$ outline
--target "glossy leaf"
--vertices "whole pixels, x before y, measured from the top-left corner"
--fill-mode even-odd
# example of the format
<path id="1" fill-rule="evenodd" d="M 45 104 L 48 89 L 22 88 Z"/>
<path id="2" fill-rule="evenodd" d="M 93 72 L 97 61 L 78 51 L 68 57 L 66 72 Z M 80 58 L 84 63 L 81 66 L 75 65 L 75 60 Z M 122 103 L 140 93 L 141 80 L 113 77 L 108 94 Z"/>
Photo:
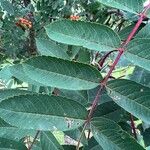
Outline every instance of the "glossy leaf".
<path id="1" fill-rule="evenodd" d="M 37 48 L 41 55 L 50 56 L 60 58 L 69 59 L 69 57 L 66 53 L 64 49 L 63 49 L 58 45 L 54 42 L 46 39 L 41 38 L 37 38 L 36 41 Z"/>
<path id="2" fill-rule="evenodd" d="M 51 150 L 49 149 L 56 150 L 65 150 L 63 148 L 58 142 L 54 136 L 51 132 L 42 132 L 40 137 L 40 141 L 42 150 L 49 150 L 47 149 Z"/>
<path id="3" fill-rule="evenodd" d="M 62 20 L 60 21 L 56 21 L 45 27 L 47 34 L 51 39 L 56 41 L 59 42 L 72 45 L 82 46 L 89 49 L 99 51 L 108 51 L 116 49 L 119 46 L 120 42 L 119 36 L 112 30 L 106 26 L 94 23 L 78 21 Z"/>
<path id="4" fill-rule="evenodd" d="M 24 129 L 28 129 L 45 130 L 50 130 L 52 131 L 57 129 L 62 131 L 69 130 L 76 128 L 82 125 L 86 119 L 87 113 L 86 109 L 80 104 L 72 100 L 60 97 L 51 96 L 39 94 L 35 94 L 33 95 L 22 95 L 14 97 L 12 97 L 2 101 L 0 104 L 0 117 L 10 124 L 18 127 Z"/>
<path id="5" fill-rule="evenodd" d="M 142 133 L 144 140 L 146 146 L 150 146 L 150 128 L 147 129 Z"/>
<path id="6" fill-rule="evenodd" d="M 10 67 L 12 66 L 7 66 L 1 69 L 3 70 L 0 70 L 0 79 L 2 79 L 4 81 L 9 81 L 7 80 L 11 79 L 12 75 L 10 71 Z"/>
<path id="7" fill-rule="evenodd" d="M 105 118 L 100 117 L 98 118 L 94 118 L 91 122 L 91 126 L 92 132 L 94 136 L 97 141 L 101 146 L 104 150 L 134 150 L 132 149 L 140 150 L 144 150 L 144 149 L 141 145 L 136 142 L 136 140 L 127 133 L 121 129 L 122 128 L 113 121 Z"/>
<path id="8" fill-rule="evenodd" d="M 145 0 L 96 0 L 99 2 L 107 6 L 112 7 L 126 11 L 132 13 L 136 14 L 141 12 L 143 9 L 143 2 L 144 4 Z"/>
<path id="9" fill-rule="evenodd" d="M 121 81 L 120 79 L 118 80 L 110 81 L 107 86 L 108 92 L 109 90 L 109 95 L 113 98 L 115 103 L 116 103 L 127 111 L 129 112 L 138 118 L 142 120 L 147 123 L 150 123 L 150 88 L 144 86 L 132 81 L 123 79 Z"/>
<path id="10" fill-rule="evenodd" d="M 65 60 L 52 57 L 43 56 L 39 56 L 28 60 L 22 64 L 24 72 L 25 72 L 25 76 L 28 76 L 30 79 L 46 86 L 56 87 L 58 88 L 72 90 L 84 90 L 93 88 L 99 85 L 99 83 L 102 78 L 98 70 L 88 65 L 75 62 L 73 62 Z"/>

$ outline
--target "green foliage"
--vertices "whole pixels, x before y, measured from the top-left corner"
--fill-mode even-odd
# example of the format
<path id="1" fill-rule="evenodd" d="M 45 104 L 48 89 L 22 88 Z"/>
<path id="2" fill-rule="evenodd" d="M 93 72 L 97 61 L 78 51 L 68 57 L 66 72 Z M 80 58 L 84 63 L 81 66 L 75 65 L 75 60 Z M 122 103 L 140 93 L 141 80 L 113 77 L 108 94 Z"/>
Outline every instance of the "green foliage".
<path id="1" fill-rule="evenodd" d="M 0 149 L 17 150 L 121 150 L 142 150 L 150 148 L 150 47 L 150 24 L 149 26 L 150 6 L 149 1 L 141 0 L 40 0 L 1 0 L 0 3 Z"/>
<path id="2" fill-rule="evenodd" d="M 118 35 L 109 28 L 103 25 L 101 25 L 93 23 L 81 22 L 79 21 L 75 22 L 67 20 L 61 20 L 63 21 L 58 21 L 46 26 L 46 31 L 48 36 L 53 40 L 63 43 L 73 45 L 82 46 L 89 49 L 99 51 L 109 51 L 115 49 L 119 46 L 120 42 Z"/>

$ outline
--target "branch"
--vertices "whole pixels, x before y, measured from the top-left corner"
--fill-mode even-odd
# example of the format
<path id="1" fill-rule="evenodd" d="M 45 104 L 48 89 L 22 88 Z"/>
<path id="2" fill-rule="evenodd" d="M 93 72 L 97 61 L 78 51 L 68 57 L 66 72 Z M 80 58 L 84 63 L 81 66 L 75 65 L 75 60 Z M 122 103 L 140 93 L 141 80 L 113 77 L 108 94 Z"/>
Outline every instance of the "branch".
<path id="1" fill-rule="evenodd" d="M 112 73 L 114 69 L 118 63 L 128 44 L 132 39 L 136 32 L 139 28 L 143 21 L 146 17 L 146 13 L 150 8 L 150 2 L 144 9 L 142 13 L 140 13 L 140 17 L 138 21 L 133 29 L 129 35 L 126 40 L 121 46 L 122 47 L 118 48 L 118 54 L 115 60 L 114 61 L 114 62 L 109 71 L 104 79 L 105 80 L 102 80 L 100 88 L 98 91 L 96 96 L 92 104 L 91 109 L 89 113 L 86 121 L 81 135 L 80 136 L 77 146 L 76 150 L 79 150 L 79 146 L 82 138 L 82 135 L 84 132 L 87 126 L 91 120 L 93 113 L 96 108 L 96 107 L 98 104 L 99 98 L 101 98 L 102 93 Z"/>

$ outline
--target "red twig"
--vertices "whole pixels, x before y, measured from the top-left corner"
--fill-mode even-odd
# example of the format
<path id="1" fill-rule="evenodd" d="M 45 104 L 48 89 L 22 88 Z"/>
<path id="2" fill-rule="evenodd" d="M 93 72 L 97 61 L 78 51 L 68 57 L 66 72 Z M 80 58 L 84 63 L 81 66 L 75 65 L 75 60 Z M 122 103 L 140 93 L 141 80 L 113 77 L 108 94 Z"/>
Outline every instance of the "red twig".
<path id="1" fill-rule="evenodd" d="M 130 118 L 131 124 L 132 132 L 135 138 L 136 140 L 137 138 L 137 136 L 136 129 L 134 121 L 133 116 L 134 115 L 130 114 Z"/>
<path id="2" fill-rule="evenodd" d="M 100 59 L 98 63 L 100 66 L 101 67 L 103 67 L 103 65 L 105 61 L 111 53 L 115 52 L 116 51 L 118 50 L 113 50 L 107 53 Z"/>
<path id="3" fill-rule="evenodd" d="M 110 76 L 111 76 L 112 72 L 118 63 L 121 57 L 124 52 L 126 47 L 128 44 L 132 39 L 138 29 L 143 21 L 146 17 L 146 13 L 150 8 L 150 2 L 148 6 L 147 4 L 147 8 L 146 6 L 143 11 L 140 15 L 140 17 L 138 21 L 133 29 L 129 35 L 124 43 L 122 44 L 120 48 L 118 48 L 118 54 L 115 60 L 114 61 L 114 62 L 105 78 L 104 79 L 101 83 L 101 86 L 97 93 L 97 94 L 92 104 L 92 106 L 87 119 L 85 123 L 84 128 L 82 132 L 83 133 L 85 132 L 83 131 L 87 128 L 86 127 L 90 121 L 92 117 L 94 111 L 98 103 L 99 99 L 101 96 L 103 90 L 107 83 Z M 79 146 L 81 141 L 82 135 L 81 133 L 80 140 L 78 141 L 77 150 L 79 150 Z"/>

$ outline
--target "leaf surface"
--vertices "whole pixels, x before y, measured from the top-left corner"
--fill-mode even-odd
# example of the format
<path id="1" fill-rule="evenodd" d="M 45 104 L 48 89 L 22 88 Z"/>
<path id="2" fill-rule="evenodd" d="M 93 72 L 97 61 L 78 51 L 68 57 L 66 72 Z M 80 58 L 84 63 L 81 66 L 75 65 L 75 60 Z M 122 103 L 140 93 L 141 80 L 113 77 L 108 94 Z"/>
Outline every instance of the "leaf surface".
<path id="1" fill-rule="evenodd" d="M 133 81 L 122 79 L 118 79 L 120 80 L 116 80 L 108 82 L 107 88 L 108 90 L 109 95 L 113 98 L 114 102 L 116 103 L 127 111 L 129 112 L 138 118 L 142 120 L 147 123 L 150 123 L 150 88 L 139 84 Z"/>
<path id="2" fill-rule="evenodd" d="M 127 51 L 125 53 L 126 58 L 130 61 L 136 65 L 137 65 L 149 71 L 150 71 L 150 64 L 149 66 L 150 62 L 150 39 L 133 39 L 135 40 L 131 41 L 127 47 Z"/>
<path id="3" fill-rule="evenodd" d="M 124 131 L 122 130 L 120 126 L 113 121 L 105 118 L 99 117 L 97 118 L 93 118 L 93 120 L 91 122 L 91 126 L 92 132 L 94 136 L 97 141 L 101 146 L 104 150 L 134 150 L 132 149 L 140 150 L 144 150 L 144 148 L 139 144 L 135 141 L 136 140 Z"/>
<path id="4" fill-rule="evenodd" d="M 51 132 L 42 132 L 40 137 L 40 141 L 42 150 L 51 150 L 49 149 L 56 150 L 65 150 L 63 148 L 58 142 L 54 136 Z"/>
<path id="5" fill-rule="evenodd" d="M 41 55 L 50 56 L 60 58 L 69 59 L 69 57 L 66 53 L 64 49 L 63 49 L 58 45 L 54 42 L 47 39 L 40 38 L 36 38 L 36 42 L 37 48 Z"/>
<path id="6" fill-rule="evenodd" d="M 108 51 L 113 50 L 119 47 L 120 41 L 120 39 L 118 35 L 111 29 L 106 26 L 94 23 L 78 21 L 62 20 L 61 21 L 57 21 L 50 24 L 45 27 L 47 34 L 52 40 L 66 44 L 73 45 L 82 46 L 89 49 L 99 51 Z"/>
<path id="7" fill-rule="evenodd" d="M 24 145 L 20 142 L 14 141 L 15 140 L 11 140 L 4 138 L 0 138 L 0 149 L 3 150 L 27 150 L 26 146 Z"/>
<path id="8" fill-rule="evenodd" d="M 2 101 L 0 104 L 0 117 L 10 124 L 17 127 L 24 129 L 28 129 L 43 130 L 47 131 L 50 130 L 52 131 L 57 129 L 60 130 L 64 131 L 69 130 L 76 128 L 80 126 L 84 123 L 85 120 L 87 115 L 87 110 L 80 104 L 75 101 L 68 99 L 60 97 L 51 96 L 39 94 L 40 95 L 36 94 L 32 95 L 22 95 L 14 97 L 11 97 L 7 99 Z"/>
<path id="9" fill-rule="evenodd" d="M 99 2 L 107 6 L 116 8 L 122 10 L 132 13 L 136 14 L 140 13 L 143 9 L 143 2 L 144 4 L 145 0 L 96 0 Z"/>
<path id="10" fill-rule="evenodd" d="M 52 57 L 42 56 L 38 56 L 40 57 L 35 57 L 31 59 L 28 60 L 22 64 L 22 66 L 26 76 L 32 80 L 44 85 L 47 86 L 55 87 L 63 89 L 74 90 L 82 90 L 91 89 L 99 85 L 100 80 L 102 80 L 101 74 L 100 74 L 98 70 L 97 70 L 93 67 L 88 65 L 79 63 L 77 62 L 73 62 L 65 60 Z"/>

